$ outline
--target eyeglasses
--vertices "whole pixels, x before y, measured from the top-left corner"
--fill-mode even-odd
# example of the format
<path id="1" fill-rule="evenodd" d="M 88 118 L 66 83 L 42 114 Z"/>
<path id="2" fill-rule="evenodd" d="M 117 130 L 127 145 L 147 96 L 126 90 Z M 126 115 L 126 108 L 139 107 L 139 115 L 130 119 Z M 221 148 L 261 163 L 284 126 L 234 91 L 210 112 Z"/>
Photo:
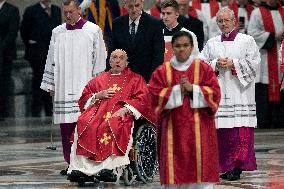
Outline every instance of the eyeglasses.
<path id="1" fill-rule="evenodd" d="M 218 25 L 219 24 L 226 23 L 226 24 L 232 21 L 232 19 L 224 19 L 220 20 L 217 20 Z"/>
<path id="2" fill-rule="evenodd" d="M 111 60 L 115 60 L 119 59 L 119 61 L 127 59 L 125 57 L 125 56 L 112 55 L 110 58 Z"/>

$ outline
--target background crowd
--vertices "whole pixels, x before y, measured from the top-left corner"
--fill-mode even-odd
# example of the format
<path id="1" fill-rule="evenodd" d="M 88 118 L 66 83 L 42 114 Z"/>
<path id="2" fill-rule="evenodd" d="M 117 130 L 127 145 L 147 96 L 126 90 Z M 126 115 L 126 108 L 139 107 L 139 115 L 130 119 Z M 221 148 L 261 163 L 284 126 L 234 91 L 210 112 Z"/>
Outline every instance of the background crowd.
<path id="1" fill-rule="evenodd" d="M 25 46 L 25 58 L 30 64 L 32 71 L 32 91 L 31 116 L 39 117 L 43 108 L 46 116 L 54 116 L 54 122 L 60 124 L 65 161 L 70 164 L 71 147 L 69 143 L 80 113 L 77 103 L 84 86 L 93 77 L 108 69 L 114 74 L 125 74 L 122 69 L 119 73 L 114 72 L 121 60 L 134 72 L 142 76 L 149 85 L 151 93 L 157 96 L 157 107 L 156 112 L 163 116 L 160 121 L 164 119 L 166 131 L 158 129 L 158 142 L 162 144 L 159 149 L 163 155 L 163 148 L 170 148 L 168 144 L 159 141 L 159 137 L 164 137 L 172 128 L 183 128 L 178 126 L 185 117 L 184 123 L 194 117 L 191 124 L 196 126 L 196 115 L 205 116 L 198 122 L 202 128 L 202 121 L 211 123 L 212 131 L 206 131 L 206 127 L 200 130 L 200 134 L 212 138 L 213 143 L 218 141 L 219 159 L 223 179 L 238 180 L 243 170 L 251 171 L 256 169 L 254 150 L 254 128 L 284 128 L 284 97 L 281 89 L 282 75 L 280 68 L 282 53 L 281 43 L 284 37 L 284 10 L 280 1 L 274 0 L 253 1 L 247 0 L 175 0 L 157 0 L 149 9 L 145 9 L 143 0 L 130 1 L 100 0 L 63 1 L 63 9 L 53 4 L 51 0 L 43 0 L 26 8 L 21 20 L 18 8 L 4 0 L 0 0 L 0 77 L 1 85 L 0 106 L 1 120 L 7 116 L 7 100 L 13 63 L 16 56 L 16 39 L 18 32 Z M 168 171 L 168 158 L 160 160 L 161 184 L 171 184 L 174 179 L 185 179 L 174 172 L 180 172 L 178 168 Z M 193 154 L 197 156 L 196 164 L 197 168 L 197 181 L 191 179 L 177 181 L 181 183 L 206 181 L 198 170 L 198 166 L 207 166 L 211 163 L 202 163 L 203 159 L 198 160 L 199 156 L 207 156 L 212 152 L 206 148 L 203 152 L 197 147 Z M 196 137 L 194 147 L 202 143 L 204 149 L 203 139 L 197 138 L 198 130 L 188 134 Z M 111 54 L 120 48 L 121 58 Z M 214 178 L 206 180 L 213 182 L 218 181 L 218 171 Z M 93 98 L 95 104 L 98 92 L 88 98 Z M 214 112 L 218 136 L 215 135 Z M 217 161 L 214 168 L 207 168 L 214 171 L 218 170 Z M 177 157 L 185 152 L 173 152 Z M 167 78 L 169 69 L 173 78 Z M 169 143 L 174 144 L 178 137 L 171 137 L 175 139 Z M 112 98 L 106 93 L 104 99 Z M 122 76 L 121 81 L 123 86 L 125 81 Z M 184 74 L 194 77 L 188 79 Z M 182 103 L 189 102 L 190 107 Z M 217 152 L 214 159 L 218 160 Z M 129 112 L 127 107 L 123 111 Z M 171 126 L 166 125 L 171 122 Z"/>

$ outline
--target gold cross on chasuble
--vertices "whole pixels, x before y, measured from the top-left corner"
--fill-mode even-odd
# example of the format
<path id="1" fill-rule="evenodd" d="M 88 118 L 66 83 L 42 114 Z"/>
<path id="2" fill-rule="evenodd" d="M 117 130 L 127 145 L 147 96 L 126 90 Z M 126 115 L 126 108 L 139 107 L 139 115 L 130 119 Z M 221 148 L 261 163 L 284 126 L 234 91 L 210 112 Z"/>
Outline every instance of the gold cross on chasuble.
<path id="1" fill-rule="evenodd" d="M 100 139 L 100 143 L 104 143 L 106 146 L 108 144 L 110 139 L 111 139 L 111 136 L 106 133 L 104 133 L 102 138 Z"/>
<path id="2" fill-rule="evenodd" d="M 113 84 L 113 86 L 108 89 L 110 89 L 114 91 L 115 92 L 117 92 L 121 90 L 121 88 L 117 85 L 119 84 Z"/>
<path id="3" fill-rule="evenodd" d="M 167 54 L 168 53 L 168 49 L 166 47 L 165 49 L 165 53 Z"/>
<path id="4" fill-rule="evenodd" d="M 106 114 L 102 117 L 106 120 L 104 121 L 108 121 L 111 117 L 111 112 L 106 112 Z"/>

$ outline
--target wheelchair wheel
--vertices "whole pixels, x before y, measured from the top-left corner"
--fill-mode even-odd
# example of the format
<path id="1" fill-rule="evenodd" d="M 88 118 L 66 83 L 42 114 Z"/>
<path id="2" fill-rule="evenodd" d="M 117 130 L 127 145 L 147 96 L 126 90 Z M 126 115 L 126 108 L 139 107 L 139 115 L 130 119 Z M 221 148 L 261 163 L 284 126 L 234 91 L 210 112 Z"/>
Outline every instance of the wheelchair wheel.
<path id="1" fill-rule="evenodd" d="M 135 177 L 133 171 L 130 167 L 131 166 L 127 166 L 124 170 L 123 175 L 124 184 L 127 186 L 131 186 L 133 182 L 135 179 Z"/>
<path id="2" fill-rule="evenodd" d="M 148 123 L 145 123 L 139 127 L 136 134 L 134 141 L 134 160 L 135 168 L 137 173 L 138 179 L 145 183 L 152 182 L 153 179 L 157 172 L 158 165 L 157 154 L 156 132 L 155 127 Z"/>

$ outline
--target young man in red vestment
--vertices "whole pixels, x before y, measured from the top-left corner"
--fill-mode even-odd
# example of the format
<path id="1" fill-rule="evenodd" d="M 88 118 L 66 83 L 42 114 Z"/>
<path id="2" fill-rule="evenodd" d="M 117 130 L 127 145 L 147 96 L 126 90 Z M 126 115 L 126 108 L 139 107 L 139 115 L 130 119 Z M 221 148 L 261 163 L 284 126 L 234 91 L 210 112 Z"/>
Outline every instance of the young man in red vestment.
<path id="1" fill-rule="evenodd" d="M 155 111 L 158 115 L 159 120 L 157 130 L 160 179 L 161 184 L 165 187 L 176 188 L 183 187 L 190 188 L 205 187 L 214 189 L 214 183 L 219 181 L 219 168 L 216 130 L 214 120 L 214 115 L 217 110 L 221 95 L 219 86 L 213 69 L 207 64 L 200 59 L 196 59 L 197 55 L 190 55 L 194 49 L 192 36 L 187 31 L 179 31 L 173 35 L 172 42 L 174 55 L 170 62 L 166 62 L 157 68 L 153 74 L 149 83 L 149 89 L 152 97 L 153 103 L 156 107 Z"/>
<path id="2" fill-rule="evenodd" d="M 79 101 L 79 106 L 82 114 L 78 117 L 77 125 L 75 132 L 70 159 L 70 165 L 68 171 L 70 181 L 78 181 L 78 178 L 84 177 L 93 179 L 93 176 L 104 169 L 111 170 L 122 167 L 130 163 L 128 155 L 132 144 L 132 135 L 133 123 L 135 119 L 143 118 L 154 124 L 156 117 L 150 103 L 149 94 L 146 83 L 143 77 L 131 71 L 127 66 L 128 65 L 126 52 L 120 49 L 113 51 L 110 57 L 110 62 L 111 70 L 98 75 L 90 81 L 86 86 Z"/>

